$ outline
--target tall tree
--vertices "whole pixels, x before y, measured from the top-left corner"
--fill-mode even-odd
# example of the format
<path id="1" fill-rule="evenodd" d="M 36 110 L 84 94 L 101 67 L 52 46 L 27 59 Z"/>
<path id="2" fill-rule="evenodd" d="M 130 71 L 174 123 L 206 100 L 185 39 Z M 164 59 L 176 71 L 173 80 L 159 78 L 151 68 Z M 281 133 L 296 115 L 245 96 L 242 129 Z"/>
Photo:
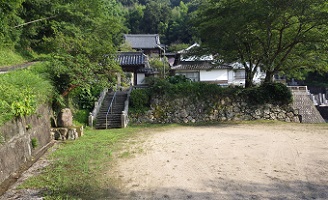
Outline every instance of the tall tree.
<path id="1" fill-rule="evenodd" d="M 146 6 L 135 3 L 134 5 L 128 8 L 128 11 L 125 16 L 126 18 L 126 25 L 130 32 L 130 33 L 135 34 L 137 34 L 146 33 L 143 31 L 144 27 L 142 26 L 142 22 L 144 15 L 144 11 L 145 7 Z"/>
<path id="2" fill-rule="evenodd" d="M 107 85 L 113 84 L 116 72 L 120 72 L 120 68 L 114 60 L 113 56 L 116 51 L 115 47 L 121 42 L 121 33 L 123 29 L 123 20 L 120 11 L 121 9 L 115 0 L 96 0 L 92 1 L 84 0 L 74 0 L 69 3 L 64 0 L 28 0 L 23 4 L 26 12 L 22 12 L 22 17 L 25 17 L 27 21 L 39 19 L 48 19 L 25 25 L 21 27 L 26 34 L 24 36 L 28 42 L 23 43 L 26 47 L 43 52 L 51 53 L 52 57 L 49 68 L 58 91 L 63 96 L 67 96 L 73 89 L 78 87 L 87 88 L 95 84 Z M 33 39 L 32 42 L 28 38 Z"/>
<path id="3" fill-rule="evenodd" d="M 246 86 L 252 86 L 253 77 L 259 66 L 266 72 L 265 82 L 269 82 L 273 81 L 273 74 L 280 72 L 296 72 L 299 67 L 309 69 L 319 67 L 327 70 L 327 58 L 324 43 L 327 37 L 328 11 L 328 3 L 324 0 L 292 0 L 288 1 L 278 0 L 207 0 L 202 3 L 197 16 L 197 26 L 199 34 L 208 50 L 212 52 L 219 53 L 219 59 L 223 60 L 227 62 L 240 61 L 244 65 L 246 73 Z"/>
<path id="4" fill-rule="evenodd" d="M 24 0 L 13 0 L 9 1 L 5 0 L 0 0 L 0 43 L 1 41 L 0 47 L 6 46 L 7 47 L 13 46 L 19 40 L 20 32 L 19 30 L 14 29 L 15 26 L 23 21 L 18 15 L 20 11 L 22 2 L 24 2 Z"/>
<path id="5" fill-rule="evenodd" d="M 192 38 L 192 33 L 190 23 L 190 16 L 188 10 L 188 6 L 184 3 L 181 1 L 179 6 L 174 7 L 172 11 L 171 20 L 169 21 L 168 28 L 166 32 L 166 36 L 165 37 L 167 41 L 167 44 L 176 43 L 190 43 Z"/>
<path id="6" fill-rule="evenodd" d="M 149 33 L 153 34 L 158 33 L 164 35 L 167 27 L 170 16 L 171 11 L 170 6 L 170 1 L 168 0 L 148 0 L 146 7 L 144 11 L 144 14 L 142 26 L 144 27 L 144 33 Z"/>

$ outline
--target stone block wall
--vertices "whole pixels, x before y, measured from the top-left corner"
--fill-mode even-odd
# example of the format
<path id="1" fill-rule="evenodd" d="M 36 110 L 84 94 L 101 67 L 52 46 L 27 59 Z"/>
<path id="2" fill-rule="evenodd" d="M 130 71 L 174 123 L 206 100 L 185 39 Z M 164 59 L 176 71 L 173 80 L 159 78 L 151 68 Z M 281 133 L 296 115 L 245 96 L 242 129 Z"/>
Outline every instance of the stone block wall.
<path id="1" fill-rule="evenodd" d="M 37 114 L 27 117 L 21 119 L 17 119 L 7 123 L 0 128 L 0 184 L 10 176 L 14 172 L 18 170 L 26 163 L 32 160 L 35 155 L 52 140 L 50 134 L 50 115 L 51 109 L 47 106 L 42 106 L 37 110 Z"/>
<path id="2" fill-rule="evenodd" d="M 276 120 L 288 122 L 300 122 L 298 110 L 294 110 L 291 106 L 287 105 L 281 106 L 269 104 L 263 105 L 250 105 L 240 99 L 231 99 L 227 97 L 215 101 L 211 100 L 201 101 L 194 101 L 187 98 L 182 98 L 170 100 L 157 98 L 152 100 L 151 109 L 142 115 L 130 115 L 130 120 L 135 123 L 190 123 L 223 121 L 259 120 L 257 119 L 272 120 Z"/>

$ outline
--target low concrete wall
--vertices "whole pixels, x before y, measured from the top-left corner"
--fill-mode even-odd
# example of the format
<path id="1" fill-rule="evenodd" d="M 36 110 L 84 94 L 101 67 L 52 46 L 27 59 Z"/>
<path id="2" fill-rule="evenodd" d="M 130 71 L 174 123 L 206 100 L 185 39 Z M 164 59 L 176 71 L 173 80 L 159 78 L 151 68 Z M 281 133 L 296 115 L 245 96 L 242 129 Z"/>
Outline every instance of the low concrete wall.
<path id="1" fill-rule="evenodd" d="M 50 115 L 51 109 L 47 106 L 40 107 L 35 115 L 12 121 L 7 123 L 0 128 L 0 171 L 0 184 L 4 182 L 14 172 L 18 171 L 23 165 L 32 160 L 36 154 L 52 140 L 50 133 Z M 32 140 L 37 144 L 37 146 L 32 144 Z"/>

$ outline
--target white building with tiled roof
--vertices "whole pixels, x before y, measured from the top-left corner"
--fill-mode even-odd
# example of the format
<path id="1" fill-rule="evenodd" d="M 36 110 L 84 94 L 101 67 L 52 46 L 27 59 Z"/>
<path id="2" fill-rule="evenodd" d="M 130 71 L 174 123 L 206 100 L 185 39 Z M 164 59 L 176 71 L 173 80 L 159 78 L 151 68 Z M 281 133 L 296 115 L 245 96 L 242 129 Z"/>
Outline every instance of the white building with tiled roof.
<path id="1" fill-rule="evenodd" d="M 187 56 L 187 54 L 191 49 L 200 46 L 196 43 L 184 50 L 179 51 L 180 57 L 178 61 L 175 65 L 171 66 L 171 71 L 175 75 L 182 75 L 194 81 L 198 81 L 218 84 L 219 85 L 230 85 L 245 86 L 245 71 L 244 67 L 240 63 L 224 64 L 215 63 L 213 55 L 193 56 Z M 260 83 L 262 78 L 262 74 L 260 71 L 255 75 L 254 82 L 256 83 Z"/>

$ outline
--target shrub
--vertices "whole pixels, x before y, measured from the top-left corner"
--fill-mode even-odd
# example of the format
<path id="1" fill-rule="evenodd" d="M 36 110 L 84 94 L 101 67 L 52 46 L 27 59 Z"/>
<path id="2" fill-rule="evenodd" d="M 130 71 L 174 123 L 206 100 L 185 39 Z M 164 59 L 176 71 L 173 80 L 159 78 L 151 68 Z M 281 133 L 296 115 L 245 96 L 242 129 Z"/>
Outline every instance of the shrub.
<path id="1" fill-rule="evenodd" d="M 136 89 L 131 92 L 130 99 L 130 104 L 132 108 L 136 110 L 140 110 L 140 111 L 145 109 L 145 108 L 149 107 L 149 101 L 150 99 L 149 94 L 147 89 Z"/>
<path id="2" fill-rule="evenodd" d="M 89 110 L 77 110 L 75 114 L 74 112 L 74 121 L 78 122 L 80 124 L 87 124 L 89 115 Z"/>
<path id="3" fill-rule="evenodd" d="M 255 105 L 268 103 L 276 105 L 281 105 L 288 104 L 292 102 L 292 96 L 291 92 L 288 87 L 281 83 L 265 83 L 258 87 L 248 88 L 247 88 L 242 91 L 241 96 L 241 97 L 245 99 L 248 104 Z"/>
<path id="4" fill-rule="evenodd" d="M 192 82 L 184 80 L 175 77 L 176 78 L 169 78 L 168 80 L 158 79 L 152 79 L 150 90 L 150 95 L 153 96 L 159 95 L 167 98 L 188 97 L 194 100 L 205 100 L 211 98 L 219 98 L 223 96 L 236 96 L 240 92 L 240 88 L 223 88 L 215 84 L 211 84 L 200 82 Z"/>
<path id="5" fill-rule="evenodd" d="M 264 83 L 261 87 L 263 91 L 264 96 L 268 98 L 267 100 L 269 103 L 282 105 L 283 104 L 288 104 L 292 102 L 292 94 L 288 87 L 281 83 Z"/>
<path id="6" fill-rule="evenodd" d="M 38 140 L 36 138 L 32 138 L 31 141 L 32 148 L 35 149 L 38 145 Z"/>
<path id="7" fill-rule="evenodd" d="M 52 94 L 53 92 L 51 84 L 48 80 L 42 77 L 37 73 L 30 70 L 18 70 L 0 76 L 0 94 L 1 98 L 0 103 L 0 125 L 7 121 L 11 120 L 15 117 L 21 117 L 33 114 L 36 110 L 38 105 L 52 101 Z"/>
<path id="8" fill-rule="evenodd" d="M 187 82 L 191 82 L 191 80 L 182 75 L 178 75 L 174 76 L 171 76 L 167 78 L 168 82 L 172 84 L 182 83 Z"/>

